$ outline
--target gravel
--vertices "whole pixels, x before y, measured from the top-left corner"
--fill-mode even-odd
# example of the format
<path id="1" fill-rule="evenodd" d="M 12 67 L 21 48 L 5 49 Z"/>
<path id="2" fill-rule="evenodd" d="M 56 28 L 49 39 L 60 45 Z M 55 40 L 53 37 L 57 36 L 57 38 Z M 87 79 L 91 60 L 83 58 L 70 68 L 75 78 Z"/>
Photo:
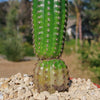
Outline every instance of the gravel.
<path id="1" fill-rule="evenodd" d="M 68 92 L 64 91 L 66 92 L 60 92 L 56 91 L 55 93 L 51 94 L 47 91 L 44 91 L 40 93 L 36 92 L 38 91 L 34 88 L 34 83 L 32 81 L 32 77 L 26 74 L 22 75 L 23 74 L 19 73 L 15 75 L 14 75 L 9 78 L 0 78 L 0 100 L 100 100 L 100 88 L 98 88 L 92 83 L 90 79 L 87 80 L 78 78 L 79 79 L 72 79 L 72 83 L 70 87 Z"/>

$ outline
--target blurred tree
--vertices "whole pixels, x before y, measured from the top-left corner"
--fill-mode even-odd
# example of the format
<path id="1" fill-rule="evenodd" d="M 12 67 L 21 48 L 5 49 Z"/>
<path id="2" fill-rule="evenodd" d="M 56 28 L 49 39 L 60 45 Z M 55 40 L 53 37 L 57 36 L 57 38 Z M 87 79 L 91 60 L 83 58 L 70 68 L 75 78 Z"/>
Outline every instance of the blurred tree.
<path id="1" fill-rule="evenodd" d="M 5 18 L 7 13 L 7 9 L 9 6 L 7 2 L 2 2 L 4 3 L 0 3 L 0 26 L 1 24 L 4 25 L 6 24 L 6 19 Z"/>
<path id="2" fill-rule="evenodd" d="M 17 33 L 17 29 L 19 18 L 18 12 L 19 10 L 19 4 L 18 0 L 13 0 L 15 1 L 9 0 L 9 6 L 10 6 L 8 10 L 8 12 L 6 18 L 6 25 L 5 29 L 6 31 L 6 35 L 4 36 L 15 36 Z"/>
<path id="3" fill-rule="evenodd" d="M 31 19 L 31 2 L 28 0 L 21 0 L 19 8 L 20 8 L 19 13 L 20 23 L 19 21 L 20 27 L 20 31 L 25 35 L 23 36 L 27 39 L 25 40 L 30 43 L 31 45 L 33 40 L 32 39 L 32 32 Z"/>
<path id="4" fill-rule="evenodd" d="M 74 0 L 73 3 L 71 3 L 69 7 L 70 7 L 71 11 L 71 14 L 75 16 L 76 16 L 76 46 L 75 47 L 77 52 L 77 45 L 78 41 L 77 43 L 78 39 L 78 32 L 79 34 L 80 42 L 80 46 L 82 46 L 82 8 L 83 10 L 82 6 L 83 2 L 82 0 Z"/>
<path id="5" fill-rule="evenodd" d="M 14 32 L 12 32 L 13 30 L 12 29 L 15 27 L 17 30 L 17 34 L 18 32 L 18 31 L 22 33 L 23 33 L 24 39 L 26 41 L 31 44 L 32 44 L 32 34 L 31 19 L 31 2 L 28 0 L 20 0 L 20 3 L 19 0 L 9 0 L 9 2 L 4 2 L 0 3 L 0 37 L 3 36 L 1 37 L 6 37 L 7 34 L 5 34 L 9 32 L 7 31 L 10 30 L 12 31 L 8 31 L 11 32 L 8 34 L 12 34 Z M 12 18 L 16 18 L 14 20 L 16 21 L 11 22 L 10 21 Z M 11 9 L 13 10 L 9 12 L 10 9 Z M 16 5 L 14 4 L 16 1 Z M 9 18 L 7 17 L 5 16 L 9 16 Z M 9 23 L 8 21 L 7 21 L 5 20 L 9 20 Z M 19 9 L 16 9 L 17 8 Z"/>
<path id="6" fill-rule="evenodd" d="M 88 26 L 88 28 L 90 28 L 94 33 L 98 33 L 100 36 L 100 13 L 99 15 L 100 9 L 100 0 L 88 0 L 90 1 L 86 2 L 86 6 L 84 8 L 85 14 L 84 18 L 84 22 L 87 22 Z"/>
<path id="7" fill-rule="evenodd" d="M 75 1 L 78 8 L 79 9 L 82 20 L 82 26 L 84 26 L 84 29 L 87 30 L 91 30 L 95 33 L 96 33 L 100 34 L 100 13 L 99 15 L 100 9 L 100 0 L 80 0 L 80 5 L 78 2 L 79 0 L 75 0 L 69 5 L 71 6 L 69 6 L 71 10 L 70 11 L 72 15 L 77 15 L 75 10 L 75 6 L 74 1 Z"/>
<path id="8" fill-rule="evenodd" d="M 6 30 L 5 34 L 6 32 L 5 37 L 4 46 L 4 50 L 6 55 L 9 60 L 18 61 L 22 59 L 23 55 L 23 43 L 22 39 L 23 40 L 21 35 L 17 28 L 19 24 L 19 4 L 18 0 L 13 0 L 15 1 L 10 0 L 9 3 L 10 7 L 9 7 L 7 16 L 6 17 L 6 25 L 5 30 Z"/>
<path id="9" fill-rule="evenodd" d="M 7 10 L 9 6 L 8 2 L 3 2 L 1 3 L 0 4 L 0 39 L 3 38 L 4 34 L 4 28 L 6 25 L 6 20 Z"/>

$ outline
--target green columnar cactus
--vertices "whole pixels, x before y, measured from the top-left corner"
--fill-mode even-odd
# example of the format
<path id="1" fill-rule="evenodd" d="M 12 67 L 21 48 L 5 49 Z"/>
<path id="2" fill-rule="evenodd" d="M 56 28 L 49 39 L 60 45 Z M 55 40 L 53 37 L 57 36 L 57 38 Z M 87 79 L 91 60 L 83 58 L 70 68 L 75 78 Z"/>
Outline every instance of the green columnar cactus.
<path id="1" fill-rule="evenodd" d="M 43 91 L 46 90 L 44 91 L 49 91 L 51 93 L 55 92 L 56 90 L 61 92 L 62 91 L 68 90 L 69 76 L 67 67 L 63 61 L 58 59 L 53 59 L 55 60 L 44 60 L 39 62 L 34 70 L 34 81 L 35 85 L 39 92 Z"/>
<path id="2" fill-rule="evenodd" d="M 37 65 L 34 70 L 34 81 L 35 85 L 39 92 L 46 90 L 52 93 L 56 91 L 56 90 L 61 91 L 68 90 L 69 78 L 68 70 L 67 67 L 62 60 L 56 59 L 54 58 L 59 58 L 63 50 L 64 42 L 64 35 L 66 30 L 68 11 L 68 4 L 67 0 L 33 0 L 32 11 L 32 16 L 33 32 L 34 47 L 35 53 L 39 58 L 40 59 L 42 59 Z M 42 60 L 45 59 L 47 60 Z M 49 60 L 50 59 L 52 60 Z"/>
<path id="3" fill-rule="evenodd" d="M 33 0 L 33 4 L 32 8 L 33 8 L 32 14 L 33 24 L 34 43 L 34 50 L 37 56 L 41 59 L 45 59 L 58 58 L 61 54 L 63 50 L 64 40 L 64 35 L 66 28 L 67 23 L 68 9 L 68 4 L 67 0 Z"/>

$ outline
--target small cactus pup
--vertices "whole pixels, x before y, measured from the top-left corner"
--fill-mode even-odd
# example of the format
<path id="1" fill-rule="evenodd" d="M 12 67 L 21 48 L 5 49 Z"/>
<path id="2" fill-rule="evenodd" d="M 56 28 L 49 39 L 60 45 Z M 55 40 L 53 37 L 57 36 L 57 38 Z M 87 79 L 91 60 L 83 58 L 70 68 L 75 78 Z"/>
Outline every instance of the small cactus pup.
<path id="1" fill-rule="evenodd" d="M 35 88 L 39 91 L 37 92 L 48 91 L 51 93 L 54 93 L 56 91 L 62 92 L 63 91 L 68 91 L 69 83 L 70 82 L 69 78 L 69 74 L 68 69 L 64 62 L 62 60 L 58 59 L 54 59 L 52 60 L 46 60 L 40 61 L 38 62 L 36 67 L 34 68 L 33 81 L 35 85 Z"/>
<path id="2" fill-rule="evenodd" d="M 33 33 L 33 41 L 35 54 L 41 59 L 52 59 L 59 58 L 63 50 L 64 42 L 64 36 L 66 29 L 68 13 L 68 1 L 66 0 L 33 0 L 32 9 L 33 30 L 34 28 Z"/>

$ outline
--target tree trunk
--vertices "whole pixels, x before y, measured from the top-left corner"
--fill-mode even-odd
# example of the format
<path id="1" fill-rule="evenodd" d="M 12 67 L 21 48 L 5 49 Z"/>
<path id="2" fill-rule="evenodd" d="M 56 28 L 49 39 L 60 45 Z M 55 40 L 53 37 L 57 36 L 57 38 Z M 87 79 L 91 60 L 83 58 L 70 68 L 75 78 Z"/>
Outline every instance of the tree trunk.
<path id="1" fill-rule="evenodd" d="M 78 45 L 78 32 L 79 34 L 80 42 L 80 46 L 82 46 L 82 23 L 81 14 L 81 10 L 79 6 L 80 6 L 81 2 L 82 1 L 78 0 L 78 4 L 75 3 L 77 2 L 74 2 L 76 14 L 77 19 L 76 17 L 76 44 L 75 49 L 76 47 L 76 51 L 77 53 Z"/>
<path id="2" fill-rule="evenodd" d="M 82 21 L 80 13 L 79 16 L 79 33 L 80 43 L 81 48 L 82 46 Z"/>
<path id="3" fill-rule="evenodd" d="M 76 16 L 76 40 L 75 47 L 77 53 L 78 47 L 78 38 L 79 26 L 79 11 L 77 5 L 75 4 Z"/>

